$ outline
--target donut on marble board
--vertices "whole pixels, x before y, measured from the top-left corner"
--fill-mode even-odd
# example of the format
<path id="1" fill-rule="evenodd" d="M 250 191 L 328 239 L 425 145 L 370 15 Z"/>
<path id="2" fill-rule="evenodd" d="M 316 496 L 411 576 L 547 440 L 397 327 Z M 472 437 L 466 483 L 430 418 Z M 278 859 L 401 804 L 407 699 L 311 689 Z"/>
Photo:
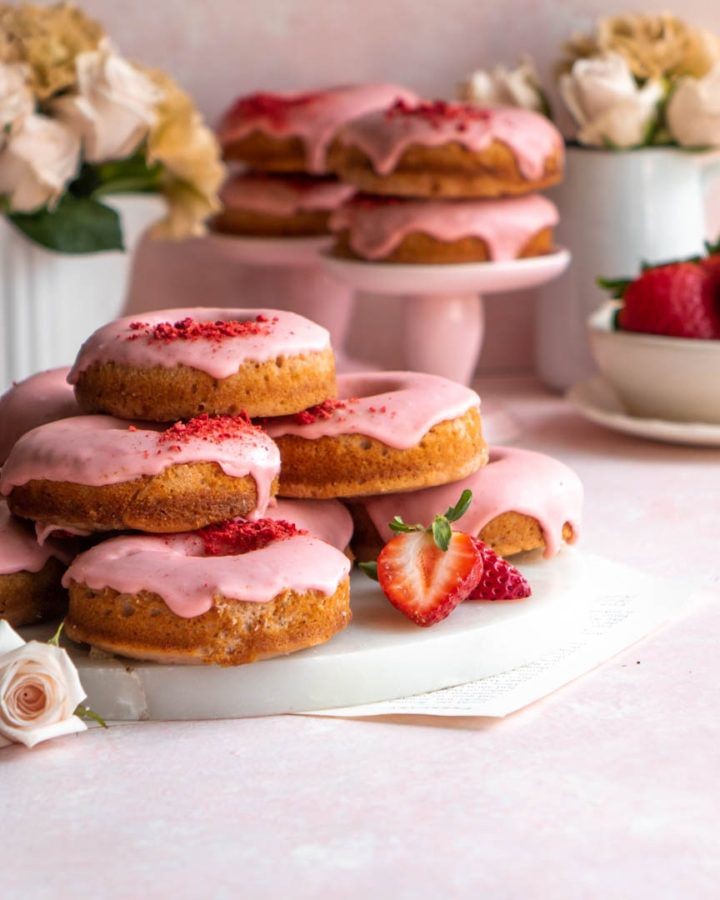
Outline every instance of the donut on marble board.
<path id="1" fill-rule="evenodd" d="M 66 552 L 50 541 L 41 546 L 28 526 L 11 516 L 6 504 L 3 500 L 0 504 L 0 619 L 5 619 L 13 627 L 28 625 L 49 618 L 62 615 L 67 607 L 67 594 L 61 586 L 61 579 L 69 559 Z"/>
<path id="2" fill-rule="evenodd" d="M 221 190 L 222 211 L 213 219 L 213 229 L 218 232 L 243 236 L 264 237 L 300 237 L 321 236 L 329 233 L 329 220 L 331 213 L 354 194 L 355 189 L 332 178 L 323 178 L 300 175 L 273 175 L 249 173 L 232 176 Z"/>
<path id="3" fill-rule="evenodd" d="M 212 417 L 206 415 L 168 427 L 132 424 L 109 416 L 83 416 L 59 421 L 36 428 L 18 440 L 0 474 L 0 488 L 14 514 L 49 525 L 90 532 L 129 529 L 161 533 L 181 532 L 242 515 L 262 515 L 276 490 L 280 461 L 278 448 L 262 430 L 252 425 L 246 417 Z"/>
<path id="4" fill-rule="evenodd" d="M 520 448 L 492 447 L 488 465 L 458 482 L 415 492 L 371 497 L 347 502 L 356 524 L 352 546 L 358 560 L 375 559 L 384 543 L 394 536 L 387 524 L 398 514 L 407 522 L 431 523 L 434 514 L 441 513 L 457 502 L 463 490 L 471 489 L 473 497 L 468 511 L 457 524 L 458 529 L 477 536 L 503 557 L 542 548 L 546 557 L 554 557 L 564 542 L 571 543 L 578 539 L 582 510 L 583 489 L 579 478 L 571 468 L 550 456 Z"/>
<path id="5" fill-rule="evenodd" d="M 254 170 L 277 172 L 327 174 L 327 149 L 340 127 L 354 118 L 378 109 L 385 109 L 399 99 L 412 103 L 418 99 L 416 93 L 389 83 L 337 87 L 307 92 L 275 93 L 260 92 L 240 97 L 223 116 L 217 133 L 226 160 L 242 162 Z"/>
<path id="6" fill-rule="evenodd" d="M 76 558 L 63 579 L 71 597 L 65 631 L 71 639 L 125 656 L 171 663 L 207 663 L 235 665 L 306 648 L 326 641 L 350 623 L 348 558 L 339 550 L 283 521 L 264 519 L 228 531 L 222 526 L 184 535 L 120 537 L 106 541 Z"/>
<path id="7" fill-rule="evenodd" d="M 331 216 L 331 228 L 337 235 L 334 256 L 395 263 L 428 264 L 504 261 L 550 253 L 553 248 L 553 228 L 560 218 L 553 203 L 540 194 L 496 200 L 417 200 L 361 195 L 346 203 Z"/>
<path id="8" fill-rule="evenodd" d="M 4 463 L 12 447 L 22 435 L 40 425 L 56 420 L 82 414 L 74 395 L 73 388 L 68 384 L 67 379 L 70 369 L 65 367 L 41 372 L 15 384 L 0 397 L 0 466 Z"/>
<path id="9" fill-rule="evenodd" d="M 124 418 L 164 422 L 190 418 L 201 413 L 234 414 L 244 411 L 253 416 L 292 414 L 335 395 L 335 368 L 328 330 L 292 312 L 262 309 L 199 308 L 166 310 L 118 319 L 99 329 L 84 343 L 69 376 L 80 405 L 86 412 L 103 412 Z"/>
<path id="10" fill-rule="evenodd" d="M 390 108 L 357 118 L 342 128 L 329 153 L 330 168 L 343 180 L 368 193 L 414 197 L 456 198 L 495 197 L 535 192 L 560 182 L 563 170 L 564 148 L 562 135 L 549 120 L 540 114 L 520 108 L 483 109 L 478 107 L 441 101 L 413 103 L 399 101 Z"/>
<path id="11" fill-rule="evenodd" d="M 336 498 L 415 489 L 455 481 L 472 473 L 487 461 L 487 448 L 482 435 L 479 396 L 471 389 L 438 376 L 408 372 L 381 372 L 338 376 L 339 400 L 332 400 L 294 416 L 263 420 L 262 425 L 279 446 L 282 461 L 279 494 L 286 497 Z"/>

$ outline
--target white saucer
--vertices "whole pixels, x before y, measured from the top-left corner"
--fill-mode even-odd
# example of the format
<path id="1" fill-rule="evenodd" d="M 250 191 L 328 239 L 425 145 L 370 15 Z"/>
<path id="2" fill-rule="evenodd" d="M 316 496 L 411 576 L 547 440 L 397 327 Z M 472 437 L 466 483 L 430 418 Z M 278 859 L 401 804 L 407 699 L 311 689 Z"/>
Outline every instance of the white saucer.
<path id="1" fill-rule="evenodd" d="M 612 388 L 602 376 L 597 376 L 574 386 L 567 392 L 566 397 L 579 413 L 589 420 L 615 430 L 656 441 L 699 446 L 720 447 L 720 425 L 690 422 L 676 422 L 638 417 L 628 414 Z"/>

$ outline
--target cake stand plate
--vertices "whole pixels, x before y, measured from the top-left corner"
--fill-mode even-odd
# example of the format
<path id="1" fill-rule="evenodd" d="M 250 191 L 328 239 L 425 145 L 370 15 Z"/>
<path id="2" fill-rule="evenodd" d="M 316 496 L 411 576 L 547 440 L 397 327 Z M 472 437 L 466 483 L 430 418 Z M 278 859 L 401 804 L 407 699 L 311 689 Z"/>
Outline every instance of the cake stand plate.
<path id="1" fill-rule="evenodd" d="M 445 265 L 398 264 L 336 258 L 326 251 L 321 254 L 322 263 L 332 276 L 359 291 L 404 298 L 408 303 L 404 332 L 405 355 L 410 368 L 443 376 L 467 384 L 471 381 L 479 358 L 484 332 L 483 293 L 504 293 L 539 286 L 559 276 L 569 264 L 570 254 L 566 249 L 560 248 L 551 254 L 513 261 L 453 264 Z"/>
<path id="2" fill-rule="evenodd" d="M 78 667 L 90 707 L 109 720 L 180 720 L 242 717 L 318 710 L 398 698 L 468 682 L 518 667 L 553 649 L 568 635 L 594 592 L 583 555 L 567 547 L 557 558 L 549 562 L 530 554 L 519 564 L 533 586 L 533 597 L 523 601 L 465 602 L 445 621 L 428 629 L 415 626 L 392 607 L 375 584 L 359 571 L 352 575 L 352 625 L 324 645 L 298 653 L 236 667 L 166 665 L 136 662 L 113 657 L 92 657 L 85 648 L 63 641 Z M 49 636 L 53 628 L 39 627 L 22 630 L 25 638 Z"/>

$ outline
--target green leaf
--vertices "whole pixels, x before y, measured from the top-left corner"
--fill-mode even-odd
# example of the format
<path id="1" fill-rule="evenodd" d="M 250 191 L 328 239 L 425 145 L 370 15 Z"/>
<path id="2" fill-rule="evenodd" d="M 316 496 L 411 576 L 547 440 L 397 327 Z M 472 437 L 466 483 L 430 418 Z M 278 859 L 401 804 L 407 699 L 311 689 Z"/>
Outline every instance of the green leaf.
<path id="1" fill-rule="evenodd" d="M 359 568 L 369 577 L 374 580 L 378 582 L 377 565 L 376 561 L 359 562 L 358 564 Z"/>
<path id="2" fill-rule="evenodd" d="M 116 211 L 89 197 L 79 197 L 67 192 L 54 209 L 44 208 L 32 213 L 14 213 L 8 216 L 9 220 L 32 241 L 48 249 L 67 254 L 82 254 L 124 249 L 120 219 Z"/>
<path id="3" fill-rule="evenodd" d="M 60 639 L 65 623 L 64 619 L 60 624 L 53 636 L 46 642 L 50 645 L 54 646 L 59 647 L 60 643 Z"/>
<path id="4" fill-rule="evenodd" d="M 450 522 L 458 521 L 467 511 L 472 500 L 472 491 L 468 489 L 464 489 L 457 503 L 447 510 L 444 517 Z"/>
<path id="5" fill-rule="evenodd" d="M 705 250 L 707 255 L 711 255 L 720 254 L 720 234 L 714 243 L 710 241 L 705 241 L 704 244 Z"/>
<path id="6" fill-rule="evenodd" d="M 99 197 L 107 194 L 149 192 L 156 192 L 160 190 L 163 171 L 162 165 L 158 163 L 148 166 L 144 152 L 139 152 L 133 156 L 122 160 L 98 164 L 84 164 L 76 180 L 70 185 L 69 192 L 78 197 Z"/>
<path id="7" fill-rule="evenodd" d="M 424 530 L 424 526 L 416 524 L 417 525 L 410 525 L 404 522 L 401 516 L 396 515 L 389 524 L 389 528 L 396 533 L 409 533 Z"/>
<path id="8" fill-rule="evenodd" d="M 448 550 L 452 536 L 452 529 L 447 518 L 443 516 L 436 516 L 432 525 L 432 533 L 435 544 L 444 552 Z"/>
<path id="9" fill-rule="evenodd" d="M 627 288 L 631 284 L 633 279 L 629 278 L 611 279 L 602 277 L 598 277 L 595 282 L 599 287 L 610 292 L 611 296 L 616 299 L 622 299 Z"/>
<path id="10" fill-rule="evenodd" d="M 103 728 L 108 728 L 107 724 L 101 716 L 88 707 L 81 704 L 76 707 L 74 714 L 84 720 L 91 720 L 96 722 Z"/>

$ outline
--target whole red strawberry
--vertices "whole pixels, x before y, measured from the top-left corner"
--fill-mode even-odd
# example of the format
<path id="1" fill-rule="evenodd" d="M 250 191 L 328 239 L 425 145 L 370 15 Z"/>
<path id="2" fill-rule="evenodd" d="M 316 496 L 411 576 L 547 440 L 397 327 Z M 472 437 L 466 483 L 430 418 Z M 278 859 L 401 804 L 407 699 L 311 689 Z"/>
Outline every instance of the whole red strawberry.
<path id="1" fill-rule="evenodd" d="M 480 553 L 483 561 L 482 577 L 470 593 L 467 599 L 474 600 L 499 600 L 520 599 L 529 597 L 532 592 L 529 584 L 519 570 L 501 557 L 487 545 L 478 539 L 473 538 L 473 543 Z"/>
<path id="2" fill-rule="evenodd" d="M 686 338 L 707 339 L 720 338 L 720 271 L 694 261 L 674 263 L 647 269 L 624 290 L 622 297 L 624 305 L 619 314 L 618 324 L 623 330 Z"/>

